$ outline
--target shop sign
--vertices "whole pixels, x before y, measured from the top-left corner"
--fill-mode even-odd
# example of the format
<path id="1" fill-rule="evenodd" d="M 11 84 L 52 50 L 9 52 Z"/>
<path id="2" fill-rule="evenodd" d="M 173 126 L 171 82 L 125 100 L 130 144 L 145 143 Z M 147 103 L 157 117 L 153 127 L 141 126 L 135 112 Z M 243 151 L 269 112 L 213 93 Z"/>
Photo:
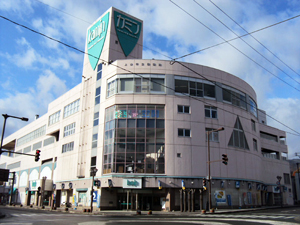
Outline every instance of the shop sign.
<path id="1" fill-rule="evenodd" d="M 109 20 L 109 11 L 108 13 L 99 19 L 92 25 L 90 29 L 88 29 L 87 36 L 87 48 L 89 60 L 93 70 L 95 70 L 102 52 L 107 33 Z"/>
<path id="2" fill-rule="evenodd" d="M 126 57 L 130 54 L 136 45 L 139 39 L 142 28 L 142 23 L 117 11 L 114 11 L 114 22 L 117 36 L 122 49 Z"/>
<path id="3" fill-rule="evenodd" d="M 273 193 L 280 193 L 280 187 L 278 186 L 273 186 Z"/>
<path id="4" fill-rule="evenodd" d="M 142 179 L 128 179 L 124 178 L 123 181 L 123 188 L 137 189 L 141 189 L 142 187 Z"/>
<path id="5" fill-rule="evenodd" d="M 225 191 L 221 190 L 217 190 L 216 192 L 215 190 L 215 199 L 217 203 L 226 203 L 226 198 Z"/>
<path id="6" fill-rule="evenodd" d="M 29 182 L 29 189 L 30 191 L 34 191 L 38 190 L 38 188 L 40 185 L 40 180 L 33 180 Z"/>

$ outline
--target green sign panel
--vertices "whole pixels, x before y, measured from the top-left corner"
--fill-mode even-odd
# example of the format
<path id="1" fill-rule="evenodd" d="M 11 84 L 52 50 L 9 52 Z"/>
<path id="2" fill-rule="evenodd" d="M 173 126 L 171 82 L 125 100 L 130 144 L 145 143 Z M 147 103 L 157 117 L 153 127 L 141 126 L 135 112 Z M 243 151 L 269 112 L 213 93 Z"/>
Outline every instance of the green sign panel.
<path id="1" fill-rule="evenodd" d="M 127 184 L 128 186 L 132 186 L 136 187 L 139 186 L 139 182 L 135 180 L 133 181 L 127 180 Z"/>
<path id="2" fill-rule="evenodd" d="M 87 49 L 89 56 L 89 61 L 94 71 L 98 63 L 105 41 L 107 33 L 109 20 L 109 12 L 101 18 L 88 30 L 87 37 Z"/>
<path id="3" fill-rule="evenodd" d="M 118 39 L 125 56 L 128 56 L 132 51 L 136 45 L 139 39 L 142 27 L 142 23 L 119 12 L 115 11 L 114 12 L 114 20 L 116 32 Z"/>

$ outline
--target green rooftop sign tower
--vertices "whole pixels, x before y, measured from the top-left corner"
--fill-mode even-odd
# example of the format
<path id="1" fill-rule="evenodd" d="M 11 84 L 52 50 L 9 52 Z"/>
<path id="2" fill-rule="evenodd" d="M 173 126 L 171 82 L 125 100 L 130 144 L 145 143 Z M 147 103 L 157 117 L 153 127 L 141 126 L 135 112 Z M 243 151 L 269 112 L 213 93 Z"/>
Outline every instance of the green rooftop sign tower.
<path id="1" fill-rule="evenodd" d="M 105 41 L 107 33 L 109 21 L 109 13 L 108 11 L 105 15 L 92 25 L 92 27 L 88 30 L 87 35 L 87 48 L 89 60 L 94 71 L 98 63 Z"/>
<path id="2" fill-rule="evenodd" d="M 124 53 L 126 57 L 130 54 L 136 45 L 139 39 L 142 28 L 142 23 L 117 11 L 114 11 L 114 20 L 116 32 L 119 42 Z"/>

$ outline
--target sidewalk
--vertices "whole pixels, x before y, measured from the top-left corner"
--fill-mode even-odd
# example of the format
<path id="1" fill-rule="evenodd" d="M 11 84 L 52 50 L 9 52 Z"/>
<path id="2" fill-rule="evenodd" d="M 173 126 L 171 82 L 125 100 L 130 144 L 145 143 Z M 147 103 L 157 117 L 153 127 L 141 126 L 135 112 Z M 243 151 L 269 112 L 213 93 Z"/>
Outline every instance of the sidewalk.
<path id="1" fill-rule="evenodd" d="M 101 212 L 98 208 L 94 207 L 93 209 L 94 209 L 92 213 L 88 212 L 84 212 L 83 209 L 90 209 L 90 207 L 85 207 L 78 209 L 71 208 L 67 208 L 68 210 L 64 207 L 57 208 L 56 210 L 52 210 L 49 206 L 45 206 L 45 208 L 34 206 L 31 208 L 30 206 L 26 206 L 20 207 L 20 205 L 13 206 L 7 205 L 6 206 L 2 206 L 0 207 L 20 208 L 34 211 L 35 210 L 40 210 L 58 212 L 71 213 L 91 215 L 112 216 L 139 216 L 139 215 L 135 209 L 134 211 L 128 210 L 130 211 L 124 210 L 101 210 Z M 263 210 L 269 209 L 280 208 L 282 207 L 280 206 L 271 206 L 267 207 L 248 208 L 240 209 L 216 209 L 214 213 L 206 212 L 206 214 L 224 214 L 244 212 Z M 201 213 L 202 212 L 198 210 L 194 212 L 186 212 L 174 211 L 170 212 L 162 211 L 152 211 L 152 215 L 177 216 L 187 216 L 206 215 Z M 148 215 L 148 211 L 141 211 L 140 215 Z M 300 206 L 285 206 L 281 208 L 285 208 L 298 207 Z M 6 215 L 4 215 L 0 213 L 0 218 L 2 218 Z"/>

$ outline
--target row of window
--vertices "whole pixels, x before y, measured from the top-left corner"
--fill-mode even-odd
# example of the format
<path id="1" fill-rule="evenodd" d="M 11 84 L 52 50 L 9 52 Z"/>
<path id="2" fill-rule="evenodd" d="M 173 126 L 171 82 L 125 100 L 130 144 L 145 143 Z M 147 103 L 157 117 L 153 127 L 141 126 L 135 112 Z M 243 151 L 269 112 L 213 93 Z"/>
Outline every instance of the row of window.
<path id="1" fill-rule="evenodd" d="M 107 85 L 107 97 L 110 97 L 118 93 L 165 93 L 165 75 L 143 74 L 143 77 L 136 75 L 130 74 L 125 75 L 117 75 L 109 79 Z M 199 79 L 185 77 L 179 76 L 175 76 L 175 94 L 185 94 L 190 96 L 201 97 L 216 98 L 216 90 L 215 85 L 211 82 Z M 244 109 L 247 109 L 247 105 L 249 104 L 249 110 L 253 115 L 257 117 L 257 106 L 254 100 L 249 96 L 249 103 L 247 103 L 246 94 L 234 88 L 222 84 L 222 91 L 223 101 Z M 183 112 L 187 112 L 186 109 L 182 108 Z"/>
<path id="2" fill-rule="evenodd" d="M 65 118 L 79 111 L 79 105 L 80 99 L 77 100 L 71 103 L 64 107 L 64 113 L 63 118 Z M 59 122 L 60 118 L 61 110 L 58 111 L 49 116 L 48 126 L 49 124 L 49 126 L 57 122 Z"/>
<path id="3" fill-rule="evenodd" d="M 18 140 L 17 138 L 17 143 L 16 145 L 17 147 L 29 142 L 44 135 L 45 135 L 46 131 L 46 125 L 45 125 L 41 127 L 20 138 Z"/>
<path id="4" fill-rule="evenodd" d="M 115 94 L 120 93 L 149 93 L 153 92 L 160 93 L 165 93 L 165 86 L 164 81 L 165 83 L 164 75 L 143 75 L 143 77 L 142 77 L 135 75 L 129 75 L 132 77 L 128 77 L 128 75 L 118 75 L 114 77 L 113 78 L 113 79 L 108 80 L 107 97 L 109 97 Z"/>

